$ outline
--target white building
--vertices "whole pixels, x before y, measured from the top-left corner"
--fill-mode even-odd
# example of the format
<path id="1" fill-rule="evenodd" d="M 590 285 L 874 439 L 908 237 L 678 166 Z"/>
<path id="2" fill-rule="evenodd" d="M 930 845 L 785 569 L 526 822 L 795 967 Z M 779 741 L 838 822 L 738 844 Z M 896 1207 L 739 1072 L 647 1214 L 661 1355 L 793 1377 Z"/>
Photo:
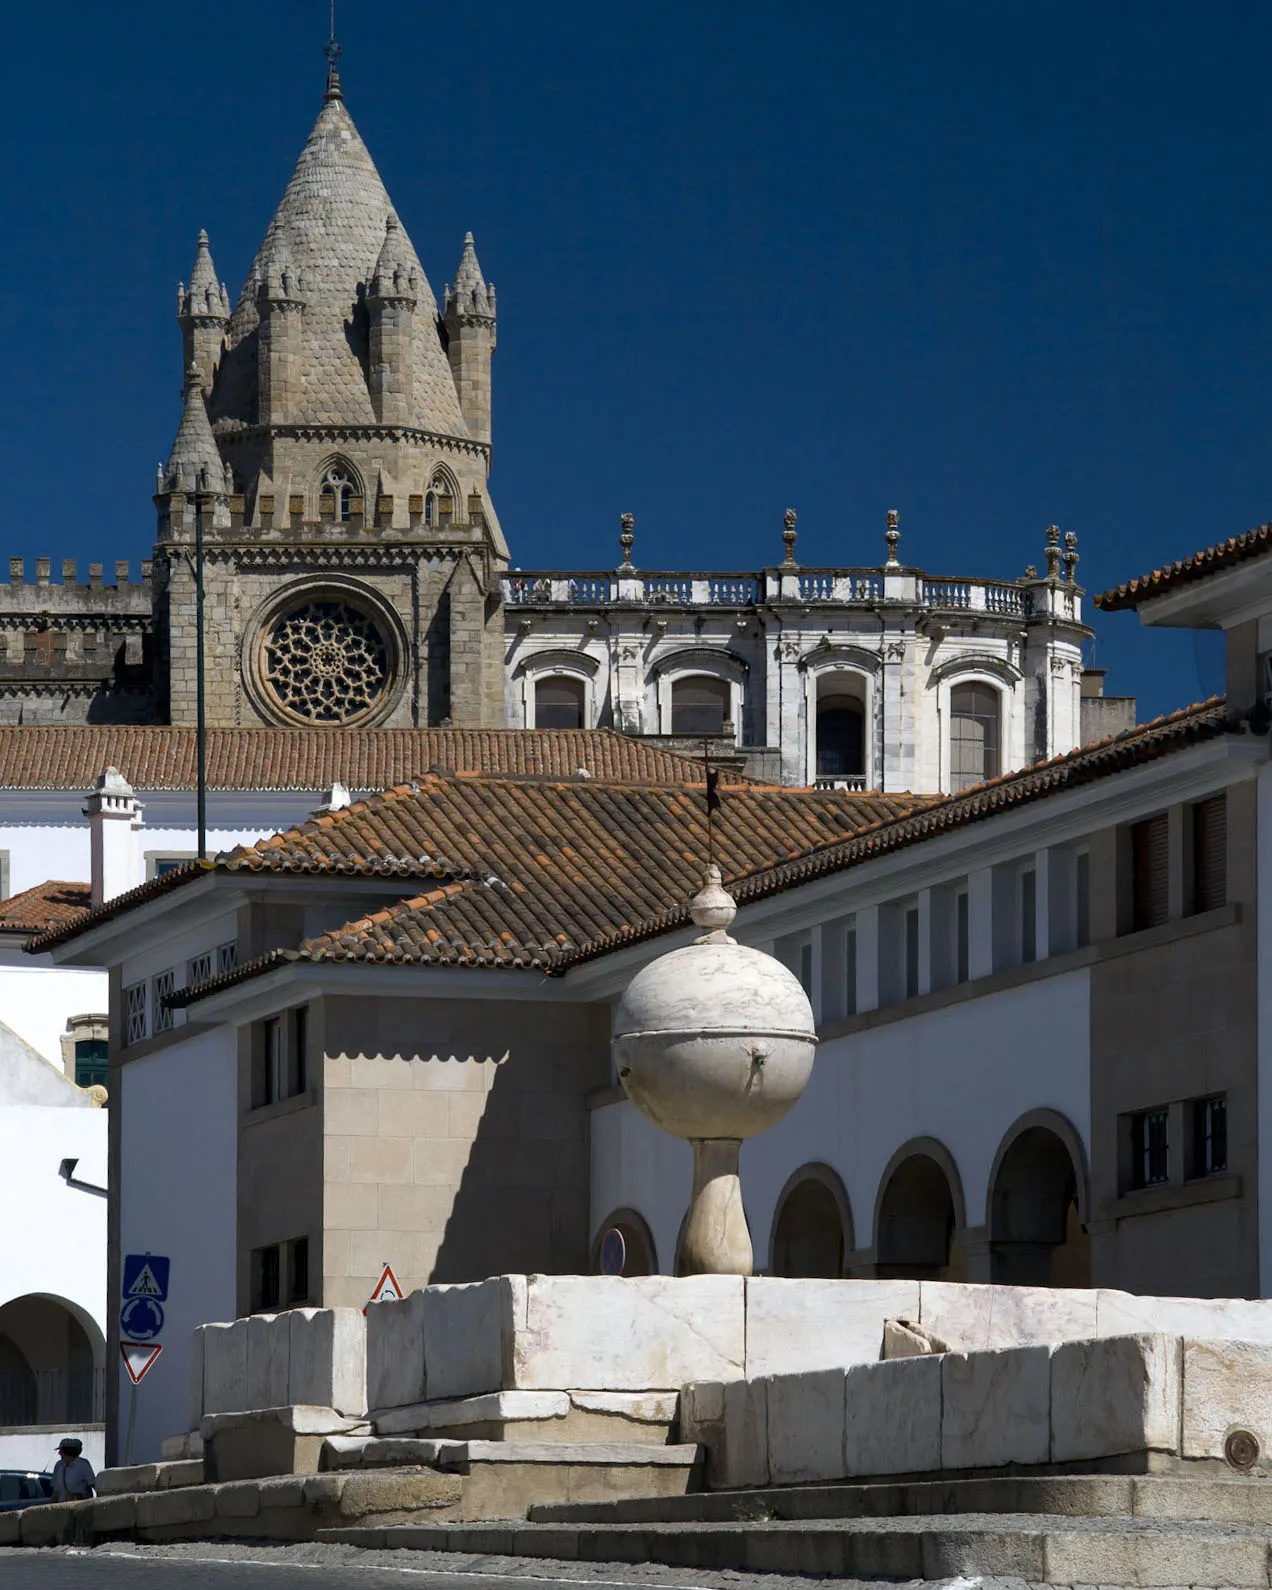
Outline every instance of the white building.
<path id="1" fill-rule="evenodd" d="M 93 1465 L 103 1462 L 106 1376 L 107 1162 L 107 1115 L 100 1105 L 101 1093 L 79 1088 L 8 1027 L 0 1026 L 0 1269 L 0 1468 L 52 1468 L 59 1438 L 78 1434 Z"/>

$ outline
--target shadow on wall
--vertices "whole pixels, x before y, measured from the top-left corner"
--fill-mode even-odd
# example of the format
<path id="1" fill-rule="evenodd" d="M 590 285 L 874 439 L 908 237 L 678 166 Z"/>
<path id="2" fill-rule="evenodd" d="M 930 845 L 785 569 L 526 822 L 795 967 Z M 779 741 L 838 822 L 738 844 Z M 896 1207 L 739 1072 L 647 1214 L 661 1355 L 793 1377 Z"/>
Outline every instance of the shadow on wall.
<path id="1" fill-rule="evenodd" d="M 590 1166 L 587 1094 L 609 1081 L 608 1014 L 583 1006 L 517 1008 L 500 1002 L 498 1030 L 515 1034 L 507 1059 L 489 1069 L 488 1091 L 448 1089 L 452 1145 L 468 1137 L 467 1153 L 429 1279 L 436 1283 L 478 1280 L 503 1273 L 586 1274 L 590 1267 L 588 1233 Z M 440 1064 L 464 1066 L 470 1062 L 458 1058 Z M 438 1179 L 445 1179 L 445 1166 L 438 1164 Z"/>

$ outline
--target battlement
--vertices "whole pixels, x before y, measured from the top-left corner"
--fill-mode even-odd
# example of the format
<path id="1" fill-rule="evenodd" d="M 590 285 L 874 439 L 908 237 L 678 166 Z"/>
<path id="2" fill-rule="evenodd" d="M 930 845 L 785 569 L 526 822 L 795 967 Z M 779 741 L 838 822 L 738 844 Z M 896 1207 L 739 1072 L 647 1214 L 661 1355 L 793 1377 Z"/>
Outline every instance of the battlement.
<path id="1" fill-rule="evenodd" d="M 446 540 L 485 540 L 487 523 L 482 497 L 474 492 L 466 500 L 467 517 L 457 516 L 455 498 L 411 493 L 404 499 L 381 493 L 370 505 L 361 493 L 348 497 L 347 517 L 338 517 L 334 495 L 320 497 L 317 518 L 303 492 L 282 497 L 264 492 L 257 498 L 254 515 L 249 515 L 244 494 L 207 498 L 204 508 L 204 532 L 210 539 L 245 535 L 254 540 L 353 541 L 372 531 Z M 186 539 L 195 533 L 196 501 L 193 493 L 174 491 L 157 494 L 160 539 Z M 143 578 L 148 578 L 149 563 L 143 563 Z"/>
<path id="2" fill-rule="evenodd" d="M 60 563 L 60 580 L 53 580 L 53 559 L 38 556 L 34 561 L 34 580 L 29 579 L 25 559 L 12 556 L 8 561 L 8 581 L 0 580 L 0 623 L 16 615 L 45 615 L 51 620 L 56 616 L 148 617 L 151 610 L 151 560 L 141 560 L 138 580 L 132 578 L 132 565 L 125 559 L 113 564 L 113 583 L 106 583 L 103 563 L 89 563 L 87 583 L 78 580 L 78 562 L 67 558 Z"/>

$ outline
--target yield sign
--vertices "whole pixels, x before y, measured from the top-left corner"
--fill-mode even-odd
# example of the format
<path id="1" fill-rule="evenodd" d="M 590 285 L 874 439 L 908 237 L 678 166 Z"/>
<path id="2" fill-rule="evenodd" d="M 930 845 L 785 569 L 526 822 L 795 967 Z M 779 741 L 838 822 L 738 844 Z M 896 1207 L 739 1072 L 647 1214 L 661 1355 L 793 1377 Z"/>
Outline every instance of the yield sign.
<path id="1" fill-rule="evenodd" d="M 403 1300 L 404 1294 L 391 1267 L 387 1262 L 363 1310 L 364 1316 L 371 1303 L 392 1300 Z"/>
<path id="2" fill-rule="evenodd" d="M 120 1340 L 120 1348 L 126 1370 L 133 1385 L 137 1387 L 157 1360 L 163 1349 L 159 1343 L 142 1343 Z"/>

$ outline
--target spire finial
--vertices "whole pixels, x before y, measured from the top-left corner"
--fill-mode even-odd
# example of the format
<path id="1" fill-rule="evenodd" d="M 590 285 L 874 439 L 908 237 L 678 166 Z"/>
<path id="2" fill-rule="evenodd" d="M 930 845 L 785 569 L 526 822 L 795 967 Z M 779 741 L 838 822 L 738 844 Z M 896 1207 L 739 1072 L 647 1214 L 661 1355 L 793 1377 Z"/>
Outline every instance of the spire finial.
<path id="1" fill-rule="evenodd" d="M 328 102 L 343 99 L 337 65 L 342 55 L 342 48 L 336 39 L 334 22 L 335 0 L 330 0 L 330 18 L 329 39 L 323 52 L 328 64 L 327 80 L 323 99 Z"/>
<path id="2" fill-rule="evenodd" d="M 1047 578 L 1053 580 L 1059 577 L 1061 531 L 1057 525 L 1053 524 L 1046 529 L 1046 548 Z"/>

